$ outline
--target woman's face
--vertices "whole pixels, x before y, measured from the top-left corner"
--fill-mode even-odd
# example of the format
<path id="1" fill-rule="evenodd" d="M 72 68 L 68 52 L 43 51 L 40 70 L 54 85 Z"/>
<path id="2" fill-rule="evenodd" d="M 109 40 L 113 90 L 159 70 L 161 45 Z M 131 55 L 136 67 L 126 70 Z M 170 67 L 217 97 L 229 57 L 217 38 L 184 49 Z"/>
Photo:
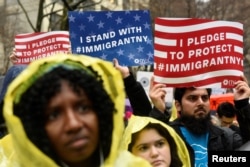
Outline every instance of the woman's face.
<path id="1" fill-rule="evenodd" d="M 132 148 L 132 153 L 135 155 L 143 158 L 150 162 L 153 167 L 169 167 L 171 162 L 170 146 L 169 145 L 168 141 L 163 137 L 154 129 L 145 129 L 140 132 L 139 133 L 136 139 L 135 143 Z"/>
<path id="2" fill-rule="evenodd" d="M 56 152 L 63 162 L 69 164 L 87 164 L 91 156 L 97 148 L 98 144 L 99 135 L 98 120 L 96 113 L 92 110 L 92 105 L 85 93 L 83 92 L 79 95 L 74 93 L 66 81 L 62 81 L 61 88 L 60 92 L 53 97 L 51 99 L 46 110 L 46 117 L 47 121 L 45 127 L 49 138 Z"/>

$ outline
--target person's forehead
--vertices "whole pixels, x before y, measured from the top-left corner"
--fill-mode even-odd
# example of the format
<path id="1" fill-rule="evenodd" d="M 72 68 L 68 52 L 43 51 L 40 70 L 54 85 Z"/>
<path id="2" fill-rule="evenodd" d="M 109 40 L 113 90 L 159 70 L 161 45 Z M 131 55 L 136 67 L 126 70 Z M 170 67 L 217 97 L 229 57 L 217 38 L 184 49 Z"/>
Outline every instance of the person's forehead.
<path id="1" fill-rule="evenodd" d="M 228 122 L 229 123 L 233 122 L 234 118 L 234 117 L 229 118 L 231 117 L 222 116 L 221 119 L 223 122 Z"/>
<path id="2" fill-rule="evenodd" d="M 185 93 L 183 94 L 186 95 L 207 95 L 208 94 L 207 89 L 203 88 L 194 88 L 192 89 L 186 89 Z"/>

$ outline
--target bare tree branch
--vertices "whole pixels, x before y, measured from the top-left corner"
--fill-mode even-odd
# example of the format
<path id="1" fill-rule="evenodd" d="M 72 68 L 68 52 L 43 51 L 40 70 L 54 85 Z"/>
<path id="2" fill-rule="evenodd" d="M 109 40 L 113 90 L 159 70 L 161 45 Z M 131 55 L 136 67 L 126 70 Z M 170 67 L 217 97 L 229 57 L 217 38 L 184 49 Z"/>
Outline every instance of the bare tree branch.
<path id="1" fill-rule="evenodd" d="M 29 24 L 33 30 L 34 31 L 36 32 L 37 31 L 35 27 L 33 25 L 27 13 L 27 12 L 24 7 L 20 1 L 21 0 L 17 0 L 18 3 L 24 13 L 27 20 Z"/>

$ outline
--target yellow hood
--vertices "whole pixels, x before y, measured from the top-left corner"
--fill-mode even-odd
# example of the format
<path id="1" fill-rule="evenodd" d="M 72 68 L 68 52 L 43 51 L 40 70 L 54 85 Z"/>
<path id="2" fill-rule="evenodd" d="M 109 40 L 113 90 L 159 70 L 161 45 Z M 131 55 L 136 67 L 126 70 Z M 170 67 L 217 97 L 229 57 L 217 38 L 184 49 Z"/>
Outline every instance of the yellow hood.
<path id="1" fill-rule="evenodd" d="M 33 62 L 12 82 L 7 91 L 4 104 L 4 115 L 8 129 L 10 134 L 3 138 L 0 142 L 0 166 L 9 167 L 9 166 L 13 167 L 17 166 L 19 167 L 23 166 L 36 167 L 40 166 L 49 167 L 54 167 L 59 166 L 42 152 L 28 139 L 22 125 L 21 121 L 18 117 L 13 114 L 13 105 L 14 101 L 18 103 L 19 98 L 27 88 L 31 86 L 35 79 L 29 79 L 32 78 L 38 78 L 41 73 L 41 66 L 47 63 L 59 63 L 63 64 L 67 62 L 67 63 L 71 63 L 78 62 L 82 68 L 90 66 L 101 76 L 104 82 L 104 86 L 106 91 L 110 96 L 115 105 L 116 112 L 113 117 L 114 123 L 114 127 L 112 135 L 112 147 L 109 155 L 102 166 L 113 167 L 119 151 L 119 145 L 124 128 L 123 117 L 125 107 L 125 95 L 123 81 L 122 77 L 119 71 L 114 68 L 111 62 L 104 61 L 100 59 L 86 56 L 79 56 L 72 55 L 60 54 L 58 55 L 38 60 Z"/>
<path id="2" fill-rule="evenodd" d="M 128 122 L 128 124 L 125 130 L 122 140 L 121 145 L 121 149 L 126 150 L 128 150 L 128 147 L 131 142 L 131 140 L 132 134 L 140 131 L 149 123 L 156 123 L 161 125 L 166 128 L 176 143 L 178 151 L 178 154 L 183 164 L 183 167 L 190 167 L 190 161 L 189 154 L 184 142 L 183 141 L 175 131 L 173 128 L 164 123 L 153 118 L 148 117 L 136 116 L 132 115 Z"/>

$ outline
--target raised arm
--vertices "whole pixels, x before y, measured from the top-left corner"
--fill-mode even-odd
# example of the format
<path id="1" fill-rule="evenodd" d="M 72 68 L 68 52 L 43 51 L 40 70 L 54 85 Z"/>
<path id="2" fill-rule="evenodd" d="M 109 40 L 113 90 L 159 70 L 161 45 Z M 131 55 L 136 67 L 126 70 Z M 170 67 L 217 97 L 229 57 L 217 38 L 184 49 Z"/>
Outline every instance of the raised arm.
<path id="1" fill-rule="evenodd" d="M 150 116 L 154 118 L 162 121 L 166 123 L 169 122 L 170 117 L 171 115 L 166 110 L 166 106 L 165 99 L 166 93 L 167 93 L 165 89 L 167 87 L 163 84 L 154 84 L 154 77 L 152 77 L 150 81 L 149 96 L 154 106 L 152 111 L 150 112 Z"/>
<path id="2" fill-rule="evenodd" d="M 242 75 L 242 80 L 238 81 L 235 83 L 234 100 L 235 106 L 237 110 L 237 120 L 239 124 L 241 132 L 242 138 L 243 138 L 243 142 L 249 141 L 250 139 L 250 105 L 249 103 L 250 89 L 248 85 L 247 79 L 243 76 Z"/>
<path id="3" fill-rule="evenodd" d="M 121 73 L 123 77 L 125 86 L 126 93 L 128 97 L 132 107 L 134 116 L 135 115 L 142 116 L 148 116 L 150 112 L 152 109 L 151 103 L 150 102 L 145 91 L 140 82 L 136 81 L 136 80 L 131 72 L 130 72 L 128 67 L 126 66 L 121 66 L 116 58 L 115 60 L 114 58 L 113 62 L 116 69 L 118 69 Z"/>

